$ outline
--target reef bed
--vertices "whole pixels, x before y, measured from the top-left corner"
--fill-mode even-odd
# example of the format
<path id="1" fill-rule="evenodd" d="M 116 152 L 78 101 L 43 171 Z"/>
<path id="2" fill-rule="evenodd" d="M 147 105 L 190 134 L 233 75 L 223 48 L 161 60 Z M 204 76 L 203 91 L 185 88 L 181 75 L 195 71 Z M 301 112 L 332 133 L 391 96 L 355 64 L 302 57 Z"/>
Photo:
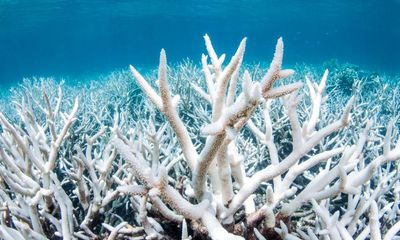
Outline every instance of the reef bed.
<path id="1" fill-rule="evenodd" d="M 44 78 L 27 79 L 1 100 L 0 127 L 0 238 L 5 239 L 263 239 L 394 239 L 400 229 L 399 214 L 400 189 L 399 161 L 400 157 L 399 127 L 400 105 L 398 79 L 364 71 L 354 66 L 330 61 L 320 68 L 299 64 L 292 69 L 282 69 L 283 53 L 283 39 L 278 39 L 273 59 L 269 67 L 242 63 L 247 39 L 243 39 L 229 63 L 224 54 L 218 56 L 207 34 L 205 40 L 208 56 L 203 54 L 200 65 L 187 61 L 168 67 L 165 50 L 161 51 L 159 69 L 143 75 L 134 67 L 107 75 L 100 80 L 71 84 Z"/>

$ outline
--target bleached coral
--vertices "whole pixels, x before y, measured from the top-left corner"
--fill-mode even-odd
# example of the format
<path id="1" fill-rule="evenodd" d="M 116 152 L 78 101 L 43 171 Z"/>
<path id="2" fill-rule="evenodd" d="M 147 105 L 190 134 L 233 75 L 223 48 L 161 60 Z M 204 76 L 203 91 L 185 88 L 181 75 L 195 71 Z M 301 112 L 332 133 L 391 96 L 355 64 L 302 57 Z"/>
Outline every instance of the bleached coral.
<path id="1" fill-rule="evenodd" d="M 301 81 L 293 81 L 294 70 L 282 69 L 284 42 L 278 38 L 274 56 L 268 70 L 262 75 L 246 70 L 241 70 L 246 43 L 244 38 L 231 60 L 224 66 L 225 54 L 218 56 L 208 35 L 204 37 L 208 56 L 202 55 L 202 77 L 197 69 L 186 62 L 186 71 L 167 67 L 166 52 L 161 50 L 157 81 L 151 81 L 130 65 L 130 70 L 136 82 L 150 103 L 139 97 L 134 102 L 131 95 L 138 92 L 136 88 L 126 94 L 118 81 L 114 81 L 113 90 L 96 93 L 89 87 L 90 95 L 71 94 L 64 97 L 61 86 L 55 94 L 45 83 L 40 87 L 35 82 L 16 105 L 19 120 L 9 119 L 1 113 L 0 160 L 1 185 L 0 194 L 1 212 L 0 236 L 4 239 L 40 239 L 53 238 L 74 239 L 140 239 L 144 236 L 148 239 L 178 238 L 176 229 L 181 228 L 181 238 L 243 239 L 279 238 L 284 239 L 382 239 L 393 239 L 399 229 L 399 178 L 397 161 L 400 157 L 400 141 L 393 141 L 396 135 L 395 120 L 386 123 L 388 127 L 376 126 L 379 117 L 365 108 L 365 103 L 379 101 L 362 96 L 363 82 L 354 88 L 359 90 L 345 102 L 341 99 L 336 108 L 329 111 L 324 107 L 329 99 L 325 93 L 329 75 L 327 70 L 318 84 L 306 76 L 306 91 Z M 126 73 L 113 75 L 114 79 L 126 82 Z M 80 107 L 72 95 L 80 96 Z M 37 96 L 33 91 L 41 91 L 42 99 Z"/>

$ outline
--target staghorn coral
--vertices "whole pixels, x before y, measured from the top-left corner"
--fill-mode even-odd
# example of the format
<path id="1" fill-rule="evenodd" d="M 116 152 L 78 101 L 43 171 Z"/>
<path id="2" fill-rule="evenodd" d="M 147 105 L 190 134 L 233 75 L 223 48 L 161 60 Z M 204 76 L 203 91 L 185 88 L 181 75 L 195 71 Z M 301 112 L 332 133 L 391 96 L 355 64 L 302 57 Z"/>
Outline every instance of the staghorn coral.
<path id="1" fill-rule="evenodd" d="M 377 99 L 378 90 L 366 96 L 362 94 L 365 82 L 355 81 L 355 96 L 330 104 L 325 93 L 329 74 L 327 70 L 317 84 L 308 76 L 305 81 L 307 88 L 293 77 L 294 71 L 282 69 L 283 41 L 278 39 L 273 59 L 268 70 L 261 74 L 259 69 L 240 71 L 245 50 L 246 39 L 242 40 L 236 52 L 228 64 L 224 65 L 225 55 L 218 56 L 206 34 L 205 39 L 208 56 L 202 55 L 202 71 L 187 62 L 177 67 L 168 68 L 165 50 L 161 51 L 157 79 L 141 75 L 133 66 L 129 67 L 137 85 L 127 87 L 128 74 L 124 72 L 113 74 L 109 85 L 98 92 L 93 85 L 87 88 L 91 94 L 78 93 L 60 86 L 56 92 L 52 82 L 32 82 L 17 98 L 16 106 L 18 117 L 0 115 L 1 133 L 0 139 L 1 213 L 0 236 L 4 239 L 191 239 L 262 239 L 266 238 L 297 239 L 393 239 L 400 228 L 398 221 L 399 188 L 398 161 L 400 157 L 400 143 L 392 141 L 398 136 L 395 119 L 390 120 L 390 113 L 382 120 L 373 110 L 388 100 L 383 96 Z M 393 100 L 388 108 L 394 113 L 399 110 L 397 100 Z M 140 87 L 149 103 L 141 96 L 131 98 L 137 92 Z M 384 84 L 378 88 L 387 91 L 388 85 Z M 335 88 L 328 93 L 335 96 Z M 394 95 L 398 89 L 391 86 Z"/>

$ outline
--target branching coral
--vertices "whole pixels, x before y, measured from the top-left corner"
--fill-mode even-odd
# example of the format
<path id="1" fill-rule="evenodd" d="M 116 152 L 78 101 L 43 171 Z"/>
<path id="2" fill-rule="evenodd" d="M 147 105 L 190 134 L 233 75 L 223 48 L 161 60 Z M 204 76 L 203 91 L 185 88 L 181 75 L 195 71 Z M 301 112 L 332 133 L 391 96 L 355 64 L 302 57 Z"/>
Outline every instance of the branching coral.
<path id="1" fill-rule="evenodd" d="M 274 56 L 268 70 L 262 75 L 241 70 L 246 43 L 244 38 L 229 63 L 224 64 L 225 55 L 218 56 L 206 34 L 204 38 L 208 56 L 202 55 L 203 84 L 195 78 L 187 82 L 182 81 L 167 65 L 166 52 L 161 50 L 156 88 L 151 80 L 130 65 L 130 71 L 138 85 L 151 104 L 141 101 L 135 110 L 133 101 L 111 95 L 108 100 L 114 103 L 98 109 L 95 95 L 81 96 L 83 103 L 78 108 L 78 100 L 64 99 L 62 88 L 54 95 L 43 85 L 41 99 L 33 94 L 22 95 L 21 103 L 16 103 L 19 120 L 11 120 L 0 113 L 1 133 L 0 140 L 1 210 L 0 236 L 4 239 L 44 239 L 49 238 L 80 239 L 169 239 L 177 238 L 216 239 L 319 239 L 392 239 L 399 229 L 398 206 L 400 199 L 398 165 L 396 161 L 400 158 L 400 141 L 393 143 L 396 134 L 394 120 L 388 123 L 383 137 L 381 127 L 374 127 L 375 115 L 364 113 L 363 102 L 375 100 L 362 98 L 361 92 L 354 92 L 361 101 L 352 96 L 337 110 L 326 111 L 328 70 L 324 73 L 320 82 L 316 83 L 306 76 L 307 90 L 303 90 L 301 81 L 293 81 L 294 71 L 282 69 L 284 42 L 278 38 Z M 197 74 L 192 68 L 191 73 L 184 75 L 185 79 Z M 116 93 L 123 90 L 116 84 Z M 124 74 L 117 78 L 126 79 Z"/>

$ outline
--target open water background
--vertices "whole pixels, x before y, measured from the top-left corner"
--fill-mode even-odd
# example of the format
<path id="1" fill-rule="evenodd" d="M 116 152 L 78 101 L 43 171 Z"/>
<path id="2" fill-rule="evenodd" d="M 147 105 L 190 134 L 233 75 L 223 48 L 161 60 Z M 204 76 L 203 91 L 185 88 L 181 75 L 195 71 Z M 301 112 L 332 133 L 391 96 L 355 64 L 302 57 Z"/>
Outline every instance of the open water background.
<path id="1" fill-rule="evenodd" d="M 365 69 L 382 73 L 395 74 L 400 73 L 400 0 L 326 0 L 217 0 L 164 0 L 120 1 L 38 0 L 1 0 L 0 5 L 0 87 L 8 87 L 17 83 L 24 77 L 43 76 L 66 77 L 72 79 L 83 79 L 127 67 L 130 63 L 143 70 L 157 67 L 159 50 L 165 47 L 169 62 L 177 62 L 188 57 L 198 63 L 201 55 L 205 50 L 202 36 L 206 33 L 210 35 L 217 52 L 233 53 L 242 37 L 247 36 L 248 40 L 245 62 L 271 61 L 276 38 L 283 36 L 285 44 L 285 54 L 284 65 L 289 66 L 296 63 L 319 64 L 333 58 L 360 66 Z"/>

